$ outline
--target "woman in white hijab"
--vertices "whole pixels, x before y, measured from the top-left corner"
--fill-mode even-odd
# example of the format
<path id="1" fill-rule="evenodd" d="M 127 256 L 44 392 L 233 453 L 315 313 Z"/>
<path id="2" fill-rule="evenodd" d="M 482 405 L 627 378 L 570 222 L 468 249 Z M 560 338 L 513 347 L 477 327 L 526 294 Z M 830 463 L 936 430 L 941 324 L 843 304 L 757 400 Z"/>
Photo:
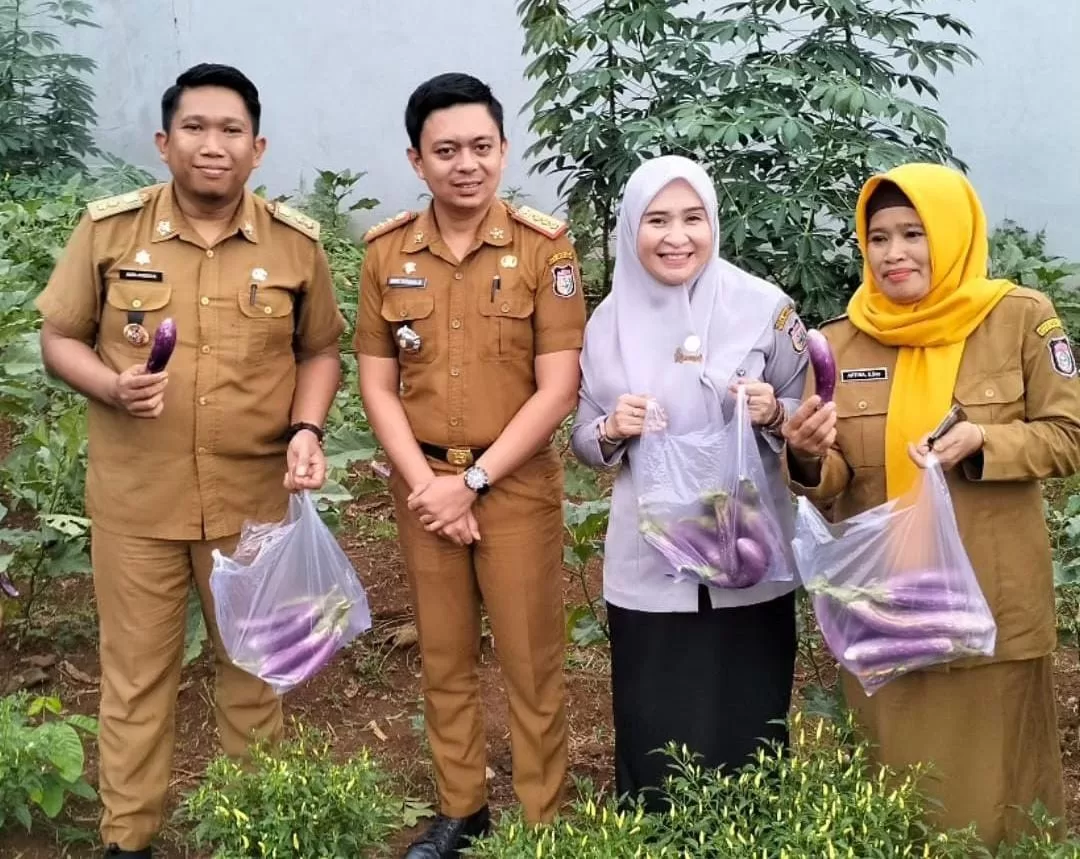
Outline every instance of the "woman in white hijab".
<path id="1" fill-rule="evenodd" d="M 642 796 L 650 809 L 665 806 L 655 789 L 662 786 L 670 760 L 653 752 L 671 741 L 688 746 L 704 766 L 734 769 L 747 762 L 763 739 L 787 742 L 783 721 L 789 709 L 796 644 L 794 583 L 766 582 L 746 589 L 724 591 L 674 579 L 668 562 L 640 536 L 634 467 L 648 399 L 655 399 L 666 415 L 669 431 L 680 434 L 722 425 L 733 416 L 735 386 L 744 385 L 761 455 L 786 539 L 791 535 L 790 499 L 779 469 L 780 426 L 801 400 L 806 372 L 806 331 L 784 292 L 719 258 L 718 206 L 712 181 L 700 166 L 683 157 L 665 156 L 640 165 L 627 184 L 618 219 L 616 262 L 611 294 L 597 307 L 587 327 L 582 361 L 583 383 L 571 445 L 580 461 L 597 468 L 618 468 L 605 547 L 604 590 L 611 636 L 617 793 Z"/>

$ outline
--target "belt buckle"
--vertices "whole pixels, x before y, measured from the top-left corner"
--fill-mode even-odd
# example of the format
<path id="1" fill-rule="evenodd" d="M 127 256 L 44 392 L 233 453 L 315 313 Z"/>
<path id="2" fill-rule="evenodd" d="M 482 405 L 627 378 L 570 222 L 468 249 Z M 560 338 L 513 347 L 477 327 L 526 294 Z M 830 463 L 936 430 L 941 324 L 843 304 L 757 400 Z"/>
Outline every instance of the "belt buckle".
<path id="1" fill-rule="evenodd" d="M 471 450 L 467 449 L 449 448 L 447 451 L 447 462 L 456 467 L 465 467 L 470 466 L 473 462 L 473 455 Z"/>

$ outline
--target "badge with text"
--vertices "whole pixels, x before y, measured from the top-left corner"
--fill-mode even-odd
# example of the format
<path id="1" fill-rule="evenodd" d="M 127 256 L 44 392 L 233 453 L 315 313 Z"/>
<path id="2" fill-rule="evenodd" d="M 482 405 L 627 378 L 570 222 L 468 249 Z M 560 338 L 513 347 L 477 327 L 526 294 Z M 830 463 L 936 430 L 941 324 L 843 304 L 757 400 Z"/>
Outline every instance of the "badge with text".
<path id="1" fill-rule="evenodd" d="M 427 279 L 420 277 L 391 277 L 387 279 L 387 286 L 391 288 L 421 288 L 426 287 Z"/>
<path id="2" fill-rule="evenodd" d="M 1052 331 L 1057 330 L 1064 330 L 1060 318 L 1054 317 L 1043 322 L 1036 328 L 1036 332 L 1040 337 L 1044 337 Z"/>
<path id="3" fill-rule="evenodd" d="M 1058 374 L 1070 378 L 1076 375 L 1077 369 L 1071 345 L 1065 336 L 1051 338 L 1047 343 L 1053 367 Z"/>
<path id="4" fill-rule="evenodd" d="M 163 282 L 164 277 L 163 272 L 146 270 L 119 269 L 117 273 L 120 280 L 151 282 Z"/>
<path id="5" fill-rule="evenodd" d="M 841 382 L 846 383 L 857 382 L 880 381 L 887 381 L 888 377 L 888 370 L 884 367 L 878 367 L 876 368 L 858 368 L 841 371 Z"/>
<path id="6" fill-rule="evenodd" d="M 552 268 L 553 284 L 553 290 L 556 295 L 563 298 L 569 298 L 576 294 L 577 288 L 576 278 L 573 265 L 559 265 Z"/>
<path id="7" fill-rule="evenodd" d="M 779 314 L 774 324 L 775 331 L 783 331 L 794 309 L 792 305 L 787 305 Z"/>

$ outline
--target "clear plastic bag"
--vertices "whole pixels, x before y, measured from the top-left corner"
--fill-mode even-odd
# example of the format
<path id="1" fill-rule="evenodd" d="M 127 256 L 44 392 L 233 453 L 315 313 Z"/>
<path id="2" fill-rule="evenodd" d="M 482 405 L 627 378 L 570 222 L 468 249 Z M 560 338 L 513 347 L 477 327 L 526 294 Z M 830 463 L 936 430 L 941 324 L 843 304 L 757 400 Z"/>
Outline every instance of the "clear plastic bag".
<path id="1" fill-rule="evenodd" d="M 790 582 L 795 577 L 747 409 L 745 393 L 740 387 L 733 419 L 720 429 L 675 435 L 668 432 L 663 412 L 653 400 L 648 404 L 645 426 L 633 464 L 638 493 L 639 526 L 645 540 L 669 561 L 669 574 L 678 581 L 690 581 L 723 590 L 747 588 L 765 582 Z"/>
<path id="2" fill-rule="evenodd" d="M 799 573 L 811 598 L 826 644 L 842 666 L 857 678 L 869 696 L 891 680 L 916 670 L 970 656 L 991 656 L 995 650 L 996 623 L 978 583 L 959 534 L 947 484 L 937 459 L 932 457 L 916 486 L 906 495 L 833 525 L 805 498 L 799 498 L 793 547 Z"/>
<path id="3" fill-rule="evenodd" d="M 229 557 L 215 549 L 210 582 L 218 625 L 229 659 L 239 667 L 265 680 L 280 696 L 319 673 L 340 649 L 372 626 L 367 596 L 353 567 L 320 516 L 309 493 L 292 494 L 286 519 L 278 523 L 245 523 L 236 551 Z"/>

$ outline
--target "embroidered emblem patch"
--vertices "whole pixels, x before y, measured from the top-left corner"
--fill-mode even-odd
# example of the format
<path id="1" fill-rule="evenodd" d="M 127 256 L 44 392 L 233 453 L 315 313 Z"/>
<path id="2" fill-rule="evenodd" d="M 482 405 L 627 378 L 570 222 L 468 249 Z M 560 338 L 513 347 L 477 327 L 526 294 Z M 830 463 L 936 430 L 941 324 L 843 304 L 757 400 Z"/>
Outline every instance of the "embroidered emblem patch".
<path id="1" fill-rule="evenodd" d="M 794 350 L 798 353 L 802 353 L 807 348 L 807 330 L 800 317 L 796 314 L 792 314 L 793 319 L 788 333 L 791 339 Z"/>
<path id="2" fill-rule="evenodd" d="M 1063 330 L 1063 326 L 1060 319 L 1056 317 L 1053 317 L 1043 322 L 1036 328 L 1036 332 L 1040 337 L 1044 337 L 1052 331 L 1060 329 Z"/>
<path id="3" fill-rule="evenodd" d="M 1077 369 L 1071 346 L 1066 336 L 1052 337 L 1047 344 L 1050 354 L 1052 365 L 1055 371 L 1065 377 L 1070 378 L 1076 375 Z"/>
<path id="4" fill-rule="evenodd" d="M 577 289 L 576 276 L 572 265 L 562 265 L 552 268 L 553 284 L 553 289 L 556 295 L 563 298 L 569 298 L 576 294 Z"/>
<path id="5" fill-rule="evenodd" d="M 789 318 L 793 311 L 793 306 L 788 305 L 779 314 L 774 324 L 775 331 L 783 331 Z"/>

